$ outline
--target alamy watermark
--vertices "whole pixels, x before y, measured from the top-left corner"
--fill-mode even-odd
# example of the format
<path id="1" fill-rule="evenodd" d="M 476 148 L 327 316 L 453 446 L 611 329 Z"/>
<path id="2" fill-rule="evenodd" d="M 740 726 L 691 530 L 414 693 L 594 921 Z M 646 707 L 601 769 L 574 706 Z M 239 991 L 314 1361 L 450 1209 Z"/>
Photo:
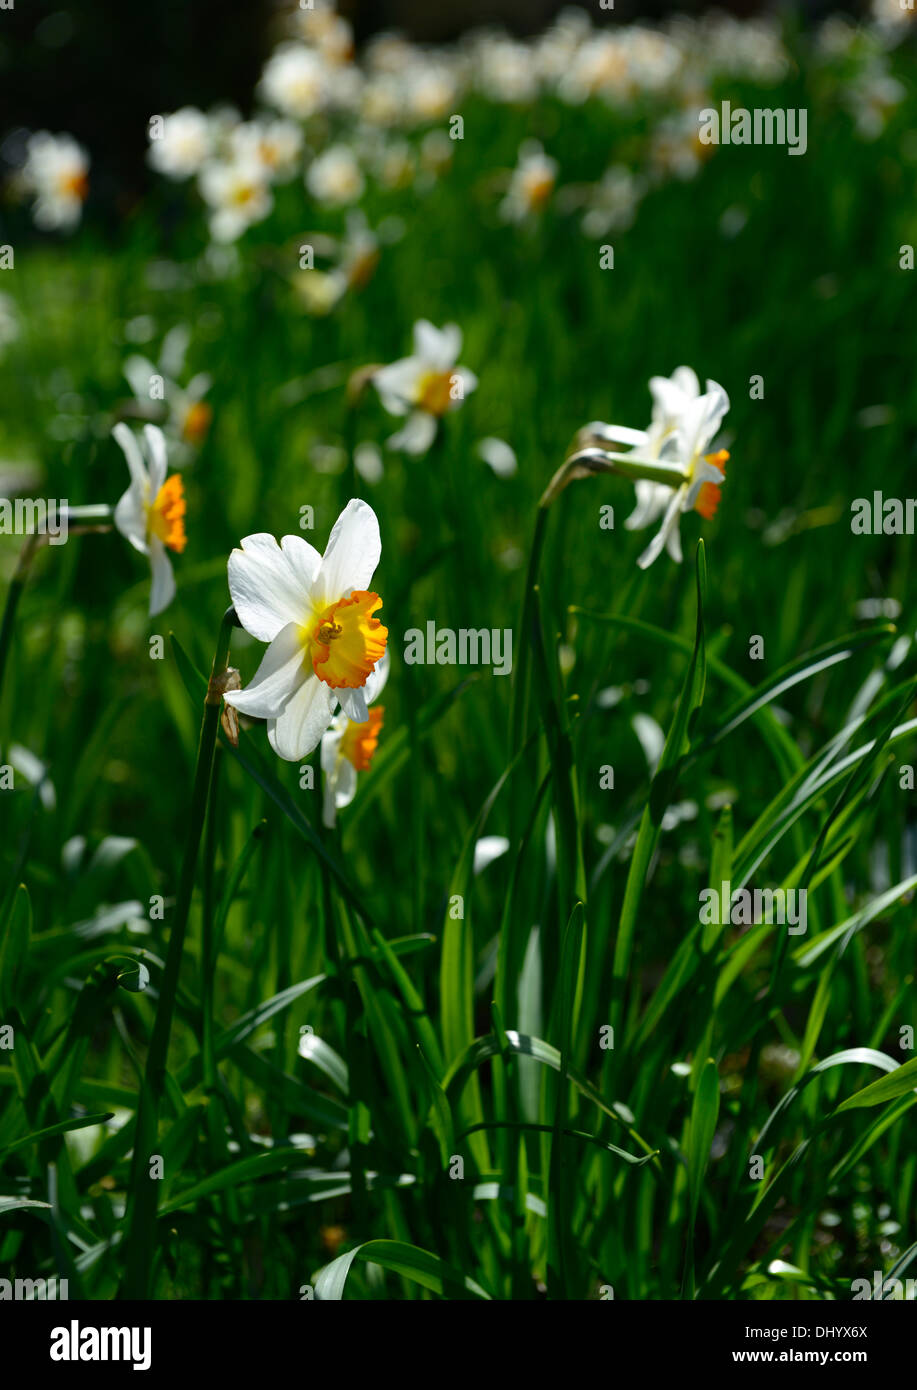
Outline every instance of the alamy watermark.
<path id="1" fill-rule="evenodd" d="M 723 100 L 720 110 L 710 107 L 699 111 L 699 141 L 705 145 L 785 145 L 790 156 L 805 154 L 807 147 L 807 109 L 733 108 L 728 100 Z"/>
<path id="2" fill-rule="evenodd" d="M 437 628 L 435 621 L 429 619 L 423 628 L 411 628 L 404 633 L 405 646 L 404 659 L 406 664 L 491 666 L 495 675 L 509 675 L 512 669 L 512 629 L 462 629 Z"/>
<path id="3" fill-rule="evenodd" d="M 761 889 L 732 891 L 730 881 L 723 881 L 718 889 L 712 887 L 701 890 L 699 897 L 700 904 L 699 919 L 702 924 L 754 925 L 764 923 L 775 923 L 787 926 L 788 935 L 804 935 L 807 928 L 807 890 Z"/>
<path id="4" fill-rule="evenodd" d="M 68 537 L 68 500 L 21 498 L 12 499 L 0 498 L 0 535 L 39 535 L 46 536 L 50 545 L 60 545 L 65 543 Z"/>

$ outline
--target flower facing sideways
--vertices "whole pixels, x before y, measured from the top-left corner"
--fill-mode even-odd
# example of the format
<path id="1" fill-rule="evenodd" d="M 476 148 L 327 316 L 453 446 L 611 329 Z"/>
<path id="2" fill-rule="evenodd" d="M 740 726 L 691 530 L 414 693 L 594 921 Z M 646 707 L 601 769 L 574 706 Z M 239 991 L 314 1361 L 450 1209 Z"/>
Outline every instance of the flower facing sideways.
<path id="1" fill-rule="evenodd" d="M 114 525 L 136 550 L 149 557 L 152 570 L 152 585 L 149 610 L 152 617 L 167 607 L 175 593 L 175 582 L 167 551 L 183 552 L 186 542 L 184 519 L 186 508 L 181 478 L 176 473 L 167 478 L 167 453 L 165 437 L 159 428 L 149 424 L 143 428 L 143 449 L 137 438 L 124 423 L 117 423 L 111 433 L 124 453 L 131 476 L 130 486 L 118 502 L 114 512 Z"/>
<path id="2" fill-rule="evenodd" d="M 649 383 L 654 402 L 651 422 L 646 431 L 594 422 L 579 432 L 578 440 L 590 446 L 571 456 L 568 465 L 590 455 L 604 457 L 609 468 L 635 480 L 637 507 L 624 523 L 629 530 L 648 526 L 662 516 L 662 526 L 638 560 L 639 567 L 648 568 L 665 548 L 678 564 L 682 559 L 679 525 L 681 514 L 695 509 L 707 521 L 716 514 L 729 455 L 727 451 L 706 452 L 730 406 L 726 391 L 717 383 L 709 379 L 702 394 L 696 374 L 688 367 L 678 367 L 671 378 L 653 377 Z M 607 446 L 632 445 L 629 453 L 611 452 Z"/>
<path id="3" fill-rule="evenodd" d="M 404 427 L 388 440 L 389 447 L 420 455 L 428 450 L 434 439 L 439 418 L 455 408 L 478 384 L 477 377 L 469 369 L 455 365 L 462 345 L 462 334 L 457 325 L 450 324 L 439 330 L 426 320 L 419 320 L 414 327 L 414 354 L 375 371 L 373 379 L 383 405 L 390 414 L 409 416 Z"/>
<path id="4" fill-rule="evenodd" d="M 361 723 L 355 722 L 342 709 L 337 713 L 321 741 L 321 762 L 323 777 L 323 823 L 330 828 L 335 824 L 337 811 L 350 804 L 356 794 L 358 773 L 368 770 L 376 750 L 383 721 L 384 707 L 378 706 L 368 710 L 368 719 Z M 373 703 L 386 683 L 389 671 L 389 659 L 387 651 L 367 679 L 364 694 L 367 706 Z"/>
<path id="5" fill-rule="evenodd" d="M 366 724 L 369 718 L 365 686 L 386 648 L 387 630 L 374 615 L 383 601 L 368 588 L 382 551 L 376 514 L 363 500 L 352 499 L 336 521 L 323 556 L 301 536 L 287 535 L 280 542 L 265 532 L 247 537 L 228 559 L 228 582 L 237 617 L 248 633 L 270 644 L 252 681 L 244 690 L 227 693 L 223 699 L 244 714 L 267 721 L 269 742 L 280 757 L 293 762 L 313 752 L 330 724 L 336 702 L 354 724 Z"/>

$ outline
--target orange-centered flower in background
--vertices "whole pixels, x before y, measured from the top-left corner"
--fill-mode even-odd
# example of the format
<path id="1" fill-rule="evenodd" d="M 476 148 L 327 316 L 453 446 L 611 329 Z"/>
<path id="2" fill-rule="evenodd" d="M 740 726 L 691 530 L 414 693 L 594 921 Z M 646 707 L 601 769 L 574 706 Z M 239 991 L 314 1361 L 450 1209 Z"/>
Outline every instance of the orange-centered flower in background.
<path id="1" fill-rule="evenodd" d="M 368 586 L 382 553 L 376 513 L 363 501 L 352 498 L 334 525 L 324 556 L 300 536 L 288 535 L 280 541 L 265 533 L 246 537 L 228 561 L 229 588 L 238 618 L 248 633 L 270 644 L 252 681 L 242 691 L 226 692 L 225 700 L 243 713 L 267 720 L 269 740 L 278 755 L 292 762 L 309 755 L 328 728 L 336 705 L 355 726 L 369 722 L 366 689 L 385 653 L 388 631 L 374 615 L 383 602 Z"/>
<path id="2" fill-rule="evenodd" d="M 424 319 L 414 324 L 414 355 L 381 368 L 373 374 L 373 380 L 383 405 L 390 414 L 408 416 L 407 424 L 387 441 L 390 447 L 412 454 L 424 454 L 432 444 L 440 417 L 458 406 L 478 384 L 476 375 L 465 367 L 456 365 L 462 342 L 461 330 L 452 323 L 440 330 Z"/>
<path id="3" fill-rule="evenodd" d="M 342 710 L 336 715 L 321 742 L 321 764 L 323 776 L 323 822 L 329 828 L 334 826 L 337 812 L 351 802 L 356 794 L 358 778 L 357 774 L 368 770 L 376 751 L 383 723 L 384 707 L 376 706 L 368 710 L 368 719 L 361 723 L 353 722 Z M 389 659 L 386 653 L 367 679 L 364 694 L 368 706 L 378 697 L 388 677 Z"/>
<path id="4" fill-rule="evenodd" d="M 175 593 L 175 582 L 167 551 L 182 552 L 186 544 L 185 524 L 186 505 L 181 477 L 177 474 L 167 477 L 167 448 L 165 436 L 159 428 L 149 424 L 145 426 L 140 440 L 123 422 L 113 428 L 113 436 L 123 451 L 131 477 L 130 486 L 118 502 L 114 512 L 114 524 L 135 549 L 149 558 L 153 577 L 150 601 L 150 616 L 159 613 L 168 605 Z"/>
<path id="5" fill-rule="evenodd" d="M 629 529 L 643 528 L 662 516 L 661 528 L 638 560 L 639 567 L 646 568 L 665 550 L 679 564 L 682 559 L 679 525 L 681 514 L 695 509 L 707 521 L 716 514 L 729 453 L 724 449 L 706 453 L 729 408 L 729 397 L 721 385 L 709 379 L 702 394 L 696 372 L 682 365 L 669 377 L 652 377 L 649 384 L 654 403 L 649 428 L 640 430 L 595 421 L 578 433 L 602 453 L 614 469 L 634 479 L 637 505 L 624 524 Z M 616 451 L 620 445 L 631 446 L 627 454 Z"/>

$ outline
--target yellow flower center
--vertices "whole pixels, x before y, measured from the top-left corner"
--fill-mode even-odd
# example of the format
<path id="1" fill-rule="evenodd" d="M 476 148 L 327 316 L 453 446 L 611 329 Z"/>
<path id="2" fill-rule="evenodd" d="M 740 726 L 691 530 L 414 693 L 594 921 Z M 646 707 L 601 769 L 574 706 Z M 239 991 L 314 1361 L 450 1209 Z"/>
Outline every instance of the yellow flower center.
<path id="1" fill-rule="evenodd" d="M 695 503 L 695 509 L 705 520 L 710 520 L 714 517 L 720 501 L 720 485 L 711 481 L 702 484 Z M 721 474 L 725 475 L 725 466 L 730 456 L 728 450 L 721 450 L 705 456 L 705 461 L 718 469 Z"/>
<path id="2" fill-rule="evenodd" d="M 384 707 L 379 706 L 370 710 L 368 722 L 362 723 L 349 722 L 340 742 L 339 749 L 340 755 L 347 758 L 358 772 L 368 770 L 377 747 L 381 729 L 383 725 Z"/>
<path id="3" fill-rule="evenodd" d="M 429 371 L 422 376 L 417 386 L 416 403 L 421 409 L 434 416 L 442 416 L 448 411 L 453 402 L 452 392 L 453 374 L 451 368 L 444 371 Z"/>
<path id="4" fill-rule="evenodd" d="M 305 630 L 304 635 L 315 674 L 331 688 L 358 688 L 364 685 L 368 676 L 385 652 L 388 630 L 372 614 L 383 605 L 381 598 L 376 593 L 354 590 L 349 598 L 340 599 L 323 613 L 314 628 Z"/>
<path id="5" fill-rule="evenodd" d="M 175 473 L 166 480 L 147 512 L 148 531 L 159 538 L 167 548 L 179 553 L 184 550 L 186 543 L 184 524 L 186 505 L 181 477 Z"/>
<path id="6" fill-rule="evenodd" d="M 85 172 L 65 174 L 60 180 L 60 191 L 63 196 L 71 196 L 83 201 L 87 199 L 89 188 L 89 181 Z"/>
<path id="7" fill-rule="evenodd" d="M 525 193 L 527 201 L 532 210 L 539 211 L 543 209 L 550 198 L 554 187 L 554 178 L 552 174 L 546 173 L 538 173 L 527 176 L 525 183 Z"/>
<path id="8" fill-rule="evenodd" d="M 212 420 L 212 407 L 204 401 L 197 401 L 192 403 L 187 409 L 182 424 L 182 435 L 185 440 L 195 445 L 200 445 L 206 437 Z"/>

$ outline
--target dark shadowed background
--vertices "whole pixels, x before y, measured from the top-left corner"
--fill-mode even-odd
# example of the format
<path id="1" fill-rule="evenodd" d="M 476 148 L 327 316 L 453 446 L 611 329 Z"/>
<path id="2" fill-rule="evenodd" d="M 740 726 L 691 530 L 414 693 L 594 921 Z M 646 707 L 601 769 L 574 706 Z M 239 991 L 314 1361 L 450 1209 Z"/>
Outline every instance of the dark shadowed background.
<path id="1" fill-rule="evenodd" d="M 8 163 L 16 162 L 19 142 L 9 132 L 42 129 L 71 132 L 90 149 L 94 163 L 93 187 L 109 203 L 138 193 L 145 180 L 146 123 L 150 115 L 192 104 L 205 108 L 217 102 L 230 102 L 248 113 L 262 64 L 276 41 L 284 8 L 265 0 L 158 0 L 154 3 L 127 3 L 123 0 L 79 0 L 63 5 L 53 0 L 17 0 L 12 10 L 0 10 L 0 142 Z M 520 35 L 539 32 L 570 0 L 343 0 L 338 9 L 352 21 L 359 41 L 382 29 L 398 28 L 420 42 L 444 42 L 471 28 L 499 24 Z M 615 0 L 614 11 L 601 9 L 599 0 L 579 0 L 601 26 L 675 13 L 700 13 L 712 7 L 701 0 Z M 792 10 L 806 21 L 840 9 L 855 13 L 865 8 L 865 0 L 841 6 L 826 0 L 799 0 Z M 744 16 L 774 9 L 751 0 L 721 1 L 716 8 Z"/>

